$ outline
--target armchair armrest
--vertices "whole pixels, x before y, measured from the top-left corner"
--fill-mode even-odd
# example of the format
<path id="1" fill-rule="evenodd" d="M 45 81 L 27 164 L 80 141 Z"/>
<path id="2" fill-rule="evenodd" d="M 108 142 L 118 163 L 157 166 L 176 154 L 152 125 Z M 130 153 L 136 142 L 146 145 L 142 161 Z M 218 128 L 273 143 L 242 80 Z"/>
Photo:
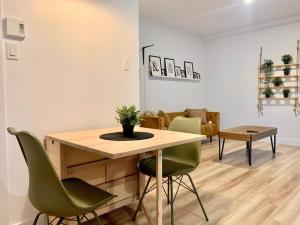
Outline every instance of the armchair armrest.
<path id="1" fill-rule="evenodd" d="M 141 123 L 141 127 L 157 129 L 164 129 L 164 118 L 155 116 L 145 116 L 144 115 L 143 120 Z"/>
<path id="2" fill-rule="evenodd" d="M 208 112 L 206 113 L 207 121 L 212 121 L 212 123 L 217 125 L 218 132 L 220 129 L 220 112 Z"/>

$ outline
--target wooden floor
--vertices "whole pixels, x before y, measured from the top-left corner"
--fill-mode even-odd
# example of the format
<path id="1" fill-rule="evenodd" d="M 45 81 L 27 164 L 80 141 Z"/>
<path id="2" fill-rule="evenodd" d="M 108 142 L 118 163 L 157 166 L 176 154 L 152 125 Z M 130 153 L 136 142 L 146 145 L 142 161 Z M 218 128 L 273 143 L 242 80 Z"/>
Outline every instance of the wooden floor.
<path id="1" fill-rule="evenodd" d="M 194 194 L 187 191 L 183 188 L 179 190 L 179 194 L 175 203 L 175 225 L 181 225 L 215 224 L 242 225 L 270 225 L 280 224 L 287 225 L 300 225 L 300 147 L 281 145 L 277 145 L 277 151 L 276 158 L 272 158 L 271 147 L 270 143 L 256 142 L 253 146 L 253 166 L 249 168 L 245 150 L 245 143 L 241 142 L 226 141 L 223 159 L 220 163 L 218 158 L 218 147 L 217 142 L 209 143 L 203 145 L 202 159 L 201 165 L 191 174 L 207 212 L 210 221 L 206 223 L 199 205 Z M 146 225 L 147 223 L 143 213 L 139 213 L 136 221 L 132 222 L 130 218 L 132 211 L 128 208 L 122 208 L 100 217 L 105 224 L 114 225 Z M 151 213 L 155 214 L 155 190 L 146 197 L 145 204 Z M 170 224 L 169 212 L 169 208 L 164 200 L 164 224 Z"/>

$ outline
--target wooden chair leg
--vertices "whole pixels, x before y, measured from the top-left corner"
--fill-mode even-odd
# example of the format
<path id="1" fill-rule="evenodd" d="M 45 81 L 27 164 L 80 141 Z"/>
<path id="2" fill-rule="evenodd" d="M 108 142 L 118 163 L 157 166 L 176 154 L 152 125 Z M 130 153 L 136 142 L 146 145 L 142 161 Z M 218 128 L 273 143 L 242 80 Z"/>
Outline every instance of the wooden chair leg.
<path id="1" fill-rule="evenodd" d="M 134 221 L 136 218 L 136 216 L 138 212 L 144 197 L 146 195 L 148 187 L 150 183 L 151 179 L 151 177 L 149 177 L 149 178 L 146 185 L 142 195 L 139 201 L 138 206 L 136 210 L 132 219 Z"/>

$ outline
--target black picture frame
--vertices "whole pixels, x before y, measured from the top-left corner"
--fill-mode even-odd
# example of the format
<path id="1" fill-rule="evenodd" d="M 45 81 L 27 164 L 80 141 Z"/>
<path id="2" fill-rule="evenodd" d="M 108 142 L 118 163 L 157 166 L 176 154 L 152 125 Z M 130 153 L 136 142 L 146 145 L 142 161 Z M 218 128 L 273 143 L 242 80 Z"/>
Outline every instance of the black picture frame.
<path id="1" fill-rule="evenodd" d="M 151 76 L 162 76 L 162 68 L 161 57 L 153 55 L 149 55 L 149 71 Z M 153 62 L 156 62 L 156 64 L 153 64 Z M 155 60 L 157 61 L 154 61 Z"/>
<path id="2" fill-rule="evenodd" d="M 186 78 L 193 79 L 194 75 L 194 72 L 193 63 L 188 61 L 184 61 L 184 67 Z"/>
<path id="3" fill-rule="evenodd" d="M 185 70 L 181 70 L 181 76 L 182 78 L 186 78 Z"/>
<path id="4" fill-rule="evenodd" d="M 175 66 L 175 77 L 178 77 L 176 78 L 181 77 L 181 68 L 179 66 Z"/>
<path id="5" fill-rule="evenodd" d="M 174 79 L 175 75 L 175 60 L 171 58 L 164 58 L 164 65 L 165 73 L 167 77 L 173 77 Z"/>

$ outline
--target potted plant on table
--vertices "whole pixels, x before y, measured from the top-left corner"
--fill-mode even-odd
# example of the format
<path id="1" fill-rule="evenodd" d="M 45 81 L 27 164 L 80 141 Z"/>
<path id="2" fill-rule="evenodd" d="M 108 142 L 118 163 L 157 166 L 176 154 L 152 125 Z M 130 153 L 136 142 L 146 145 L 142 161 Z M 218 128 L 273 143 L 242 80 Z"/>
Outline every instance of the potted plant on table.
<path id="1" fill-rule="evenodd" d="M 283 92 L 282 90 L 284 97 L 284 98 L 288 98 L 290 93 L 290 89 L 286 88 L 284 90 L 283 88 Z"/>
<path id="2" fill-rule="evenodd" d="M 269 98 L 273 95 L 274 95 L 272 88 L 271 88 L 268 86 L 267 86 L 264 91 L 263 94 L 265 94 L 265 97 L 268 98 Z"/>
<path id="3" fill-rule="evenodd" d="M 283 84 L 283 82 L 281 78 L 279 77 L 275 77 L 272 82 L 273 82 L 274 86 L 277 87 L 278 87 Z"/>
<path id="4" fill-rule="evenodd" d="M 281 59 L 284 64 L 286 65 L 292 63 L 293 58 L 292 57 L 292 56 L 288 54 L 284 54 L 286 55 L 283 55 Z M 284 75 L 286 75 L 286 76 L 290 74 L 290 72 L 291 68 L 286 66 L 283 70 L 284 71 Z"/>
<path id="5" fill-rule="evenodd" d="M 116 116 L 116 120 L 122 125 L 123 131 L 123 135 L 126 137 L 133 137 L 134 129 L 135 125 L 139 125 L 142 120 L 141 115 L 139 109 L 138 111 L 134 105 L 130 105 L 132 106 L 122 106 L 121 108 L 117 108 L 116 112 L 118 115 Z"/>

